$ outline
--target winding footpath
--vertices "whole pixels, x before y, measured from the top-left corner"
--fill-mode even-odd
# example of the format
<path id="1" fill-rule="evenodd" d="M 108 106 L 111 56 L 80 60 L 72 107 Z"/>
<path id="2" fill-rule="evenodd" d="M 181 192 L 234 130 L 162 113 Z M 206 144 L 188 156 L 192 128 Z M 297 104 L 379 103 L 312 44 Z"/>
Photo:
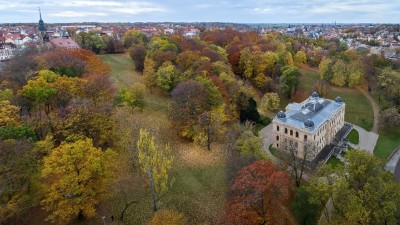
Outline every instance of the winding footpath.
<path id="1" fill-rule="evenodd" d="M 373 98 L 368 91 L 367 91 L 361 87 L 357 86 L 357 90 L 365 96 L 370 103 L 372 107 L 374 116 L 374 121 L 373 126 L 371 130 L 372 133 L 378 134 L 379 128 L 380 108 L 378 104 Z"/>

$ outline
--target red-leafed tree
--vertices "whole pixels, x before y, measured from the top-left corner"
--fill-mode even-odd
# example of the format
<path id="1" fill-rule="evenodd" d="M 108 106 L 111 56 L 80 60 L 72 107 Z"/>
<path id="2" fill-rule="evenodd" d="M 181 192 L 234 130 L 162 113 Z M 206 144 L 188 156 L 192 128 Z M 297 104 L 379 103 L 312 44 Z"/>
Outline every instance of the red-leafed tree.
<path id="1" fill-rule="evenodd" d="M 237 175 L 232 184 L 230 191 L 230 195 L 227 201 L 224 212 L 221 217 L 220 224 L 225 224 L 256 225 L 279 224 L 283 224 L 285 221 L 284 206 L 289 196 L 290 187 L 289 174 L 278 170 L 270 161 L 266 161 L 258 161 L 242 169 Z"/>

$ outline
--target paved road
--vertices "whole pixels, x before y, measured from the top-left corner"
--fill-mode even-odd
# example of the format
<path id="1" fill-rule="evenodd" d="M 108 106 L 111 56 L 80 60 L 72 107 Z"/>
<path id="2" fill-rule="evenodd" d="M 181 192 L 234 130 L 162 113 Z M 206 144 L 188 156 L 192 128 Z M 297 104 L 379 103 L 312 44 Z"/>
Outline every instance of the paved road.
<path id="1" fill-rule="evenodd" d="M 270 159 L 274 162 L 276 162 L 279 160 L 274 156 L 273 156 L 269 149 L 269 146 L 274 142 L 273 131 L 273 127 L 272 123 L 270 124 L 264 128 L 259 132 L 259 136 L 262 140 L 263 145 L 263 149 L 267 154 Z"/>
<path id="2" fill-rule="evenodd" d="M 369 132 L 362 128 L 358 126 L 353 124 L 353 128 L 357 130 L 359 134 L 359 142 L 358 146 L 360 149 L 364 149 L 367 152 L 371 154 L 373 154 L 374 149 L 376 145 L 379 135 L 373 132 Z"/>
<path id="3" fill-rule="evenodd" d="M 399 146 L 395 149 L 394 153 L 391 156 L 387 163 L 385 164 L 385 168 L 389 171 L 395 174 L 396 177 L 399 182 L 400 180 L 400 146 Z"/>

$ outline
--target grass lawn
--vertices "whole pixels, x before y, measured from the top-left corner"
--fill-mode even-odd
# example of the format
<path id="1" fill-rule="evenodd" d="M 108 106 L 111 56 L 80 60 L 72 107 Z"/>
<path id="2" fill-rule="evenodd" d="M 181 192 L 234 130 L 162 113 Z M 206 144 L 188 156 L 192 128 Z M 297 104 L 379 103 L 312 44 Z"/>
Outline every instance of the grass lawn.
<path id="1" fill-rule="evenodd" d="M 390 131 L 381 129 L 379 133 L 379 137 L 377 143 L 377 144 L 374 150 L 374 155 L 386 161 L 395 148 L 400 145 L 400 128 L 396 129 L 398 130 Z"/>
<path id="2" fill-rule="evenodd" d="M 110 76 L 113 82 L 120 88 L 125 87 L 129 87 L 135 82 L 141 82 L 143 81 L 143 77 L 141 74 L 134 70 L 134 65 L 132 61 L 129 57 L 128 55 L 118 54 L 113 54 L 109 55 L 100 55 L 98 56 L 111 66 L 111 72 Z"/>
<path id="3" fill-rule="evenodd" d="M 351 143 L 358 145 L 356 144 L 359 144 L 359 134 L 357 130 L 353 129 L 352 130 L 348 135 L 347 138 Z"/>
<path id="4" fill-rule="evenodd" d="M 331 165 L 334 169 L 335 168 L 340 165 L 342 164 L 342 162 L 334 156 L 332 156 L 327 162 L 327 164 Z"/>

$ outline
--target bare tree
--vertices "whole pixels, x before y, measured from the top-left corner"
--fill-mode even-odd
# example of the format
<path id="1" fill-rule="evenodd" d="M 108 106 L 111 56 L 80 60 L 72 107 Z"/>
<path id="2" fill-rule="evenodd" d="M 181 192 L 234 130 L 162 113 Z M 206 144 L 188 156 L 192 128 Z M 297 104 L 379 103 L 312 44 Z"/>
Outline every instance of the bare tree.
<path id="1" fill-rule="evenodd" d="M 296 186 L 300 188 L 303 177 L 306 172 L 309 168 L 310 163 L 315 157 L 317 152 L 315 146 L 312 142 L 308 141 L 304 143 L 303 149 L 299 149 L 303 146 L 299 146 L 297 142 L 290 140 L 285 140 L 282 146 L 279 150 L 282 166 L 288 169 L 294 175 Z"/>

